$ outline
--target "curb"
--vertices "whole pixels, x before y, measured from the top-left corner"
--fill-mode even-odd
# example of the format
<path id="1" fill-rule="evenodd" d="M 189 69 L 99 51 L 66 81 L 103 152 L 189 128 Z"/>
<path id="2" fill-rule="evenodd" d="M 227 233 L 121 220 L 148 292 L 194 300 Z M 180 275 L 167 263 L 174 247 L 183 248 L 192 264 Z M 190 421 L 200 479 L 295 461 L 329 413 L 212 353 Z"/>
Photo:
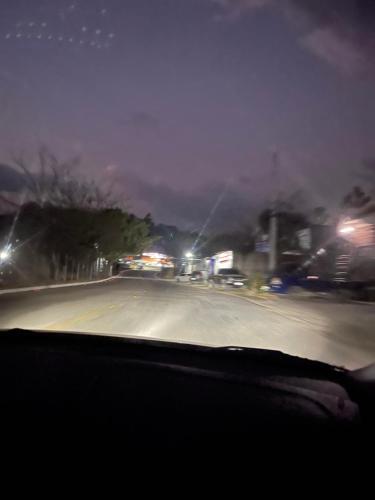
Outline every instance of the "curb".
<path id="1" fill-rule="evenodd" d="M 81 286 L 100 283 L 115 279 L 117 279 L 117 276 L 113 276 L 111 277 L 99 280 L 85 282 L 69 283 L 58 284 L 48 285 L 36 286 L 10 289 L 0 290 L 0 295 L 19 293 L 23 292 L 36 291 L 48 289 L 61 288 L 66 287 L 77 286 Z"/>

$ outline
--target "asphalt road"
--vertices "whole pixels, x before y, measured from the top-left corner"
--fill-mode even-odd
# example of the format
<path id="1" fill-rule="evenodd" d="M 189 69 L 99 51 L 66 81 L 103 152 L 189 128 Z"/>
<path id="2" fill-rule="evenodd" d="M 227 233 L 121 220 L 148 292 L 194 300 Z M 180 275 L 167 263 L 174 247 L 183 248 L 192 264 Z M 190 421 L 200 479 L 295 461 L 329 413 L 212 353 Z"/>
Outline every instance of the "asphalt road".
<path id="1" fill-rule="evenodd" d="M 115 335 L 136 336 L 217 346 L 237 345 L 280 350 L 287 353 L 351 368 L 356 368 L 375 361 L 375 305 L 342 304 L 325 301 L 290 301 L 281 299 L 264 305 L 257 305 L 244 298 L 233 296 L 229 293 L 205 289 L 195 285 L 159 280 L 149 273 L 137 273 L 135 277 L 118 278 L 98 284 L 0 295 L 0 328 L 6 329 L 15 327 L 44 330 L 99 333 Z M 144 275 L 149 278 L 138 277 Z"/>

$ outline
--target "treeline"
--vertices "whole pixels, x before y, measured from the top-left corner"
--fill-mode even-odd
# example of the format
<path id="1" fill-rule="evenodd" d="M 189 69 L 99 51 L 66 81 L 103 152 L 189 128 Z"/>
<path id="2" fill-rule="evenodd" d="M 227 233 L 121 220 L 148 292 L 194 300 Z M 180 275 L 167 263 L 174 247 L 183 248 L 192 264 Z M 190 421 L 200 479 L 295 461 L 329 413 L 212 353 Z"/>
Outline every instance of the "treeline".
<path id="1" fill-rule="evenodd" d="M 18 213 L 3 217 L 2 241 L 6 242 L 10 235 L 12 269 L 18 279 L 26 278 L 30 280 L 37 279 L 64 280 L 96 277 L 100 274 L 109 275 L 117 259 L 127 253 L 140 253 L 151 243 L 149 218 L 141 219 L 118 208 L 95 209 L 59 207 L 47 204 L 41 207 L 35 203 L 27 203 L 21 207 Z"/>
<path id="2" fill-rule="evenodd" d="M 140 253 L 155 240 L 151 234 L 152 221 L 149 215 L 144 218 L 140 218 L 124 209 L 114 197 L 110 189 L 105 191 L 93 182 L 82 181 L 77 172 L 72 171 L 77 167 L 77 159 L 61 163 L 45 148 L 39 151 L 37 168 L 30 166 L 21 158 L 17 158 L 15 162 L 24 177 L 24 188 L 18 204 L 12 201 L 13 211 L 0 217 L 0 247 L 9 249 L 9 260 L 1 266 L 2 280 L 20 283 L 88 279 L 111 274 L 116 260 L 126 254 Z"/>

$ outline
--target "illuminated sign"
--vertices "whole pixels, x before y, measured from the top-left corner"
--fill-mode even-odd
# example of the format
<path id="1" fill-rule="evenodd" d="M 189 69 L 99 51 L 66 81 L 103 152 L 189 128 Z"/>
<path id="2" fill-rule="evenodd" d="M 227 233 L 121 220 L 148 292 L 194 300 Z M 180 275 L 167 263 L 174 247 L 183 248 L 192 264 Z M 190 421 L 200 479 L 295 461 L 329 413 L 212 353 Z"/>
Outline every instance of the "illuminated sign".
<path id="1" fill-rule="evenodd" d="M 220 269 L 229 269 L 233 267 L 233 251 L 225 251 L 214 255 L 215 263 L 214 265 L 215 271 L 216 274 Z"/>

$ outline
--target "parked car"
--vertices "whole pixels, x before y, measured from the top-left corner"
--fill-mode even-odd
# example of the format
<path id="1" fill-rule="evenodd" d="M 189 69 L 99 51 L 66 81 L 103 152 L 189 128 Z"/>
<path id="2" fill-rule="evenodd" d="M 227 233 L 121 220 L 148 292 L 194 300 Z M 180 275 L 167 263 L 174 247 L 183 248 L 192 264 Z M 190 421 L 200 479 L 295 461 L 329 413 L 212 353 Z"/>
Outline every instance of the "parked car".
<path id="1" fill-rule="evenodd" d="M 194 271 L 191 273 L 190 280 L 192 282 L 200 282 L 204 281 L 204 273 L 201 271 Z"/>
<path id="2" fill-rule="evenodd" d="M 228 269 L 220 269 L 217 274 L 211 275 L 209 278 L 209 284 L 213 286 L 231 286 L 237 288 L 244 286 L 247 282 L 247 277 L 234 268 Z"/>
<path id="3" fill-rule="evenodd" d="M 176 281 L 179 282 L 188 282 L 190 281 L 191 273 L 180 272 L 176 277 Z"/>
<path id="4" fill-rule="evenodd" d="M 293 268 L 284 267 L 279 269 L 270 279 L 269 283 L 270 291 L 277 293 L 287 293 L 301 291 L 305 291 L 319 293 L 325 293 L 333 291 L 336 287 L 335 283 L 331 280 L 310 271 Z"/>

